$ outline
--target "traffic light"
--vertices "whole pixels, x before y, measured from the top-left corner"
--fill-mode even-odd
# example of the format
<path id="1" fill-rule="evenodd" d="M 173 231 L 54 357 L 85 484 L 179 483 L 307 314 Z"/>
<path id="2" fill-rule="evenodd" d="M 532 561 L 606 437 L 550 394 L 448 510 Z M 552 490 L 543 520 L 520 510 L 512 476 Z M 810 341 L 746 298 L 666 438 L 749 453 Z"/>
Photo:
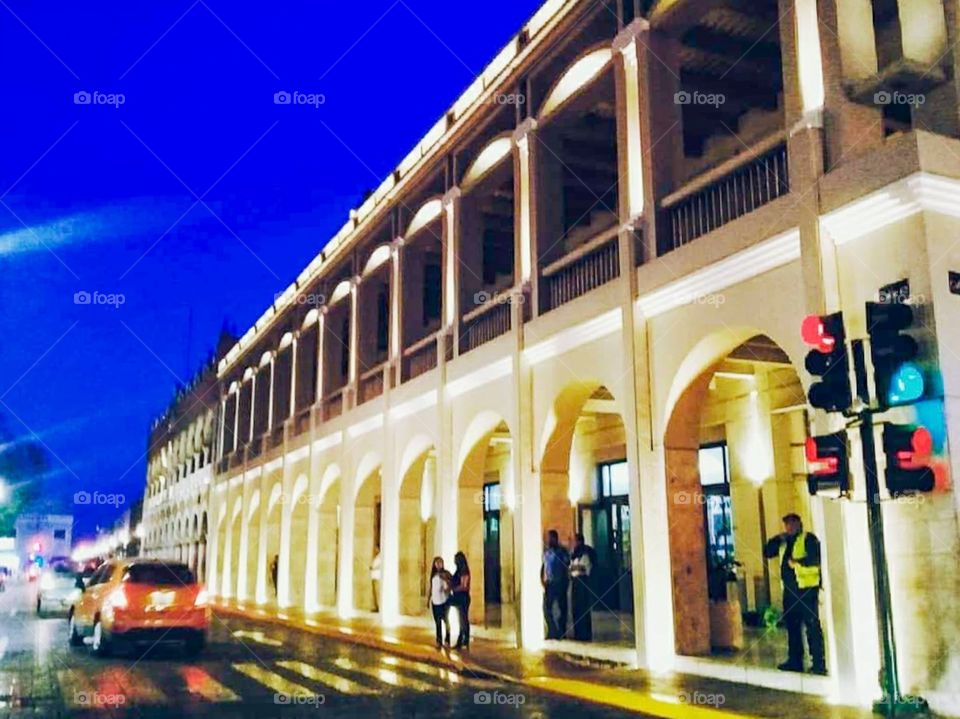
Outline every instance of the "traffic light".
<path id="1" fill-rule="evenodd" d="M 912 403 L 923 397 L 925 386 L 924 377 L 918 365 L 911 361 L 918 356 L 919 347 L 915 339 L 904 332 L 912 326 L 915 314 L 910 306 L 899 303 L 879 303 L 867 302 L 866 307 L 867 326 L 871 341 L 871 355 L 874 367 L 877 401 L 882 409 Z"/>
<path id="2" fill-rule="evenodd" d="M 883 431 L 883 446 L 887 461 L 886 472 L 886 483 L 891 496 L 895 497 L 903 494 L 932 491 L 935 484 L 935 476 L 933 470 L 927 463 L 933 451 L 933 441 L 931 433 L 926 427 L 886 424 Z"/>
<path id="3" fill-rule="evenodd" d="M 826 316 L 810 315 L 804 319 L 801 329 L 802 338 L 806 344 L 812 347 L 806 358 L 805 365 L 808 372 L 821 380 L 812 384 L 807 397 L 811 406 L 829 411 L 844 411 L 852 405 L 852 393 L 849 375 L 849 359 L 847 351 L 842 313 L 836 313 Z"/>
<path id="4" fill-rule="evenodd" d="M 810 472 L 808 476 L 808 490 L 811 495 L 815 495 L 822 489 L 838 489 L 842 497 L 849 492 L 849 469 L 847 436 L 845 431 L 833 434 L 808 438 L 805 445 L 806 457 Z"/>

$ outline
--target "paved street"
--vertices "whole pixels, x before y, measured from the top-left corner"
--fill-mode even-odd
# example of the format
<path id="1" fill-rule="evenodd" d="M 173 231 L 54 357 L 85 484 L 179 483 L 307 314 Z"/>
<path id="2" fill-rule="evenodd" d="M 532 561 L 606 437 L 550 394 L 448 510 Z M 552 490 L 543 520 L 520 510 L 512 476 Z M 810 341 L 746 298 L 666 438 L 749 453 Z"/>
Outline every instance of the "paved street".
<path id="1" fill-rule="evenodd" d="M 279 718 L 317 716 L 318 709 L 328 716 L 541 717 L 576 715 L 581 718 L 626 716 L 618 712 L 542 695 L 525 688 L 454 674 L 430 665 L 339 642 L 327 641 L 289 629 L 237 619 L 214 620 L 210 644 L 198 661 L 180 660 L 175 649 L 147 653 L 127 652 L 103 661 L 92 656 L 87 648 L 69 649 L 66 640 L 66 622 L 64 616 L 37 617 L 33 609 L 33 586 L 22 584 L 10 586 L 0 599 L 0 717 L 169 717 L 190 716 Z"/>

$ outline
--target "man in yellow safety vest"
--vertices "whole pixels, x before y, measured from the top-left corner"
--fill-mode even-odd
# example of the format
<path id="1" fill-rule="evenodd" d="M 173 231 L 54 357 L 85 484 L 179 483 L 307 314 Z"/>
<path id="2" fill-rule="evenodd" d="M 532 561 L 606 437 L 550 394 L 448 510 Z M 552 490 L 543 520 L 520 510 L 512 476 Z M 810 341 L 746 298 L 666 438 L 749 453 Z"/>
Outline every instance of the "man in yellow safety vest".
<path id="1" fill-rule="evenodd" d="M 821 555 L 820 542 L 814 534 L 804 531 L 801 517 L 792 513 L 783 517 L 784 532 L 769 540 L 763 551 L 767 558 L 779 557 L 783 587 L 783 621 L 788 633 L 788 660 L 777 667 L 784 671 L 804 671 L 803 631 L 805 627 L 812 662 L 811 673 L 826 675 L 824 640 L 819 615 L 819 591 L 822 585 L 821 576 Z"/>

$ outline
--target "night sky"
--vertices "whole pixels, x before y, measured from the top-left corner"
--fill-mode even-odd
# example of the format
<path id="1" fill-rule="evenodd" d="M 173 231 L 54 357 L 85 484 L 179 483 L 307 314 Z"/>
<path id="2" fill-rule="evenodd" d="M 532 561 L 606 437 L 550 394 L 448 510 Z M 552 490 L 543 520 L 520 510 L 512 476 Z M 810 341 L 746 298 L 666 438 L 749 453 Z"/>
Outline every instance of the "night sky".
<path id="1" fill-rule="evenodd" d="M 471 5 L 425 0 L 370 2 L 131 2 L 47 3 L 4 0 L 0 4 L 0 61 L 2 65 L 0 200 L 0 456 L 26 444 L 40 445 L 46 456 L 42 473 L 29 466 L 47 498 L 59 499 L 71 509 L 75 491 L 119 493 L 132 502 L 143 493 L 148 428 L 212 349 L 224 320 L 242 333 L 320 250 L 368 190 L 376 187 L 537 8 L 538 0 L 489 0 Z M 112 505 L 78 510 L 78 534 L 87 534 L 119 513 Z M 275 105 L 275 92 L 322 95 L 323 104 Z"/>

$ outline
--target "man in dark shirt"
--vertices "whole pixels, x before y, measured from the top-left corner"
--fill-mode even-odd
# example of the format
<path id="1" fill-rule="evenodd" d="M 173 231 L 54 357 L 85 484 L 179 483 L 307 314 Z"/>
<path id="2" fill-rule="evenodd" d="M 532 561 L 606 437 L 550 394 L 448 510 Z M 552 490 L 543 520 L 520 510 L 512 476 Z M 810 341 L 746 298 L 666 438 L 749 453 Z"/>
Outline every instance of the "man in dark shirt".
<path id="1" fill-rule="evenodd" d="M 805 627 L 812 662 L 811 673 L 826 675 L 824 640 L 819 617 L 819 590 L 822 585 L 820 543 L 816 535 L 804 531 L 801 518 L 792 513 L 783 517 L 785 531 L 769 540 L 763 551 L 767 558 L 780 557 L 781 576 L 783 587 L 783 621 L 788 633 L 788 660 L 777 667 L 784 671 L 804 671 L 803 631 Z"/>
<path id="2" fill-rule="evenodd" d="M 544 553 L 541 571 L 541 579 L 544 590 L 543 612 L 547 628 L 546 639 L 562 639 L 566 633 L 568 608 L 567 595 L 569 583 L 569 554 L 559 542 L 557 530 L 549 530 L 547 541 L 547 547 Z"/>

